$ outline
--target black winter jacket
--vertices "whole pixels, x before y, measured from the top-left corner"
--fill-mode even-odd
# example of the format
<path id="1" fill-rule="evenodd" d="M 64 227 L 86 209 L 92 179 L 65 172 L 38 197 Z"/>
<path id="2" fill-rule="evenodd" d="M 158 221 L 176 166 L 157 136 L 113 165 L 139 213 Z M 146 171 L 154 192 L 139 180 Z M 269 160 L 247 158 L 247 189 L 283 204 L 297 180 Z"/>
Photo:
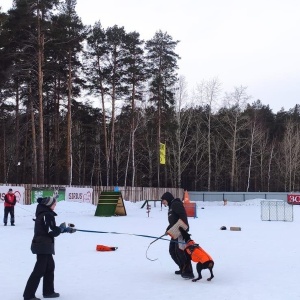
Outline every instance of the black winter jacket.
<path id="1" fill-rule="evenodd" d="M 168 207 L 169 205 L 168 216 L 169 226 L 167 227 L 167 231 L 168 230 L 180 219 L 186 224 L 189 226 L 188 220 L 185 208 L 184 209 L 183 202 L 178 198 L 176 198 L 169 202 Z"/>
<path id="2" fill-rule="evenodd" d="M 36 215 L 34 231 L 34 235 L 31 246 L 31 250 L 33 254 L 55 254 L 54 242 L 54 238 L 61 233 L 61 229 L 56 225 L 55 218 L 57 215 L 51 208 L 42 204 L 37 204 Z"/>

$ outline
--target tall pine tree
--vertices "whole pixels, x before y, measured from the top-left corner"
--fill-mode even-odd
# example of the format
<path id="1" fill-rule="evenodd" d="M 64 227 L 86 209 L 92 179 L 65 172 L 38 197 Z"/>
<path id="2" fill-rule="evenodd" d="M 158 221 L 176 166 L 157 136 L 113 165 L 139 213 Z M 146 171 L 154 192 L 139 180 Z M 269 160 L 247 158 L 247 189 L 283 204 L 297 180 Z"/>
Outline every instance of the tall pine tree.
<path id="1" fill-rule="evenodd" d="M 157 178 L 158 182 L 158 186 L 160 186 L 160 173 L 159 154 L 160 144 L 162 137 L 161 133 L 162 119 L 162 114 L 170 105 L 174 105 L 174 84 L 176 83 L 177 79 L 176 69 L 178 69 L 178 63 L 179 55 L 175 53 L 175 49 L 179 41 L 174 41 L 170 35 L 165 32 L 159 31 L 155 33 L 154 37 L 146 42 L 146 48 L 147 52 L 146 56 L 148 61 L 148 71 L 151 77 L 150 80 L 150 89 L 151 95 L 150 99 L 157 108 L 157 164 L 158 174 Z"/>

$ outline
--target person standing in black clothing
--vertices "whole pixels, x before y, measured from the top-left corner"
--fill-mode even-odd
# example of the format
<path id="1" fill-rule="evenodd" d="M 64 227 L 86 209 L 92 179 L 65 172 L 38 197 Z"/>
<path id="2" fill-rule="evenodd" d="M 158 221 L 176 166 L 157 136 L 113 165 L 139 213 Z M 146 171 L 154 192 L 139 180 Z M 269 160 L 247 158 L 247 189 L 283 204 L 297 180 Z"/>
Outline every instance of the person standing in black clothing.
<path id="1" fill-rule="evenodd" d="M 11 188 L 10 188 L 7 194 L 5 194 L 4 199 L 4 218 L 3 223 L 4 221 L 4 226 L 7 226 L 8 216 L 8 214 L 10 214 L 10 218 L 11 226 L 15 226 L 15 218 L 14 209 L 16 202 L 16 197 Z"/>
<path id="2" fill-rule="evenodd" d="M 184 248 L 180 250 L 180 245 L 177 239 L 170 239 L 169 250 L 170 256 L 180 269 L 179 271 L 175 271 L 175 274 L 181 274 L 182 277 L 188 279 L 193 279 L 194 277 L 191 261 L 190 257 L 185 253 Z M 167 231 L 176 224 L 179 219 L 180 219 L 189 227 L 188 221 L 187 214 L 182 202 L 181 199 L 177 198 L 175 199 L 173 195 L 169 192 L 165 192 L 161 197 L 162 203 L 165 207 L 168 206 L 169 208 L 168 213 L 168 217 L 169 225 L 166 230 Z"/>
<path id="3" fill-rule="evenodd" d="M 31 246 L 31 250 L 33 254 L 36 254 L 37 258 L 35 266 L 28 280 L 23 294 L 24 300 L 42 300 L 34 295 L 39 285 L 41 279 L 43 276 L 43 298 L 56 298 L 60 296 L 60 294 L 55 292 L 54 287 L 54 275 L 55 265 L 53 257 L 55 253 L 54 244 L 54 238 L 65 232 L 72 233 L 76 231 L 76 228 L 68 227 L 63 222 L 60 226 L 56 226 L 55 217 L 57 215 L 54 211 L 56 204 L 56 198 L 53 197 L 37 198 L 38 203 L 36 210 L 36 215 L 34 231 L 34 235 Z"/>

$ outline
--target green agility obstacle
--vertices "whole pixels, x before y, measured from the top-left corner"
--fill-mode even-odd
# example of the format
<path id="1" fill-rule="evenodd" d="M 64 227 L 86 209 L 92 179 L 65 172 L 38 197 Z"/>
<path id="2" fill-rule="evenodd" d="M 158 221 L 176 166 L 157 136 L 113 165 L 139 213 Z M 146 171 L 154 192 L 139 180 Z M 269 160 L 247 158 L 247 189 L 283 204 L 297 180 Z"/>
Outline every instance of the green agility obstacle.
<path id="1" fill-rule="evenodd" d="M 104 191 L 106 192 L 101 192 L 99 200 L 97 206 L 95 214 L 95 216 L 126 216 L 126 212 L 124 204 L 122 195 L 120 191 Z"/>

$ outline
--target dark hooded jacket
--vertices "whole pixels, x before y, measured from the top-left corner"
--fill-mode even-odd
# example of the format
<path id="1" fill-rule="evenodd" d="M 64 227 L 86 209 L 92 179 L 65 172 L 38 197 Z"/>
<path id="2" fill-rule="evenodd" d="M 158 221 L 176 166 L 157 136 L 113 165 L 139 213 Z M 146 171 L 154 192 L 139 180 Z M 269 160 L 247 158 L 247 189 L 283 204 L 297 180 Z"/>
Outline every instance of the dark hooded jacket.
<path id="1" fill-rule="evenodd" d="M 174 198 L 174 196 L 169 192 L 167 192 L 163 194 L 161 198 L 162 200 L 166 200 L 168 203 L 169 210 L 168 211 L 168 216 L 169 226 L 168 226 L 166 231 L 168 230 L 180 219 L 186 224 L 189 226 L 187 215 L 186 211 L 183 205 L 183 202 L 178 198 Z"/>
<path id="2" fill-rule="evenodd" d="M 37 206 L 36 211 L 36 215 L 34 231 L 34 235 L 31 246 L 31 250 L 33 254 L 55 254 L 54 242 L 54 238 L 61 233 L 61 229 L 57 226 L 56 227 L 55 217 L 57 214 L 48 206 L 41 204 L 40 203 L 39 199 L 43 199 L 41 198 L 38 199 L 39 204 Z"/>

